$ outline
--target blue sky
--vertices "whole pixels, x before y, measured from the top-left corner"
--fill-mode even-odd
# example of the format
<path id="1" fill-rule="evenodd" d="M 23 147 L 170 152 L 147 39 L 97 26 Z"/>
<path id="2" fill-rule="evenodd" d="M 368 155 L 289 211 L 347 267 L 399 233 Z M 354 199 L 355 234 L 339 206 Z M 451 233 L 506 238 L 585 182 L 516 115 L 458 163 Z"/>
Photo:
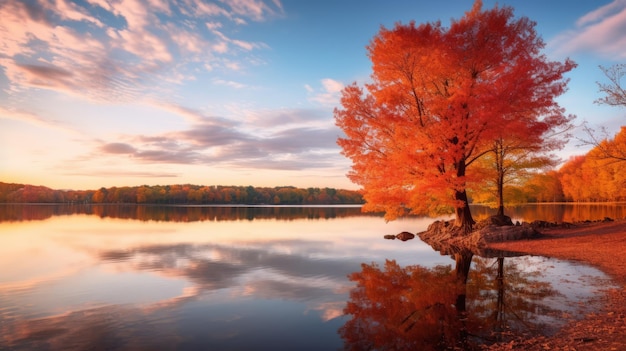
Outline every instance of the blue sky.
<path id="1" fill-rule="evenodd" d="M 378 1 L 228 0 L 218 1 L 176 0 L 3 0 L 0 7 L 0 181 L 45 185 L 53 188 L 94 189 L 104 186 L 175 184 L 202 184 L 358 188 L 345 177 L 351 163 L 341 155 L 336 140 L 341 131 L 334 125 L 333 112 L 343 85 L 368 82 L 371 70 L 365 47 L 382 26 L 391 27 L 396 23 L 441 21 L 445 26 L 471 8 L 474 1 Z M 596 83 L 605 79 L 598 66 L 626 62 L 626 0 L 536 1 L 506 0 L 497 4 L 514 7 L 516 17 L 525 16 L 537 22 L 536 29 L 546 43 L 545 54 L 552 60 L 571 58 L 580 65 L 570 74 L 569 91 L 558 100 L 568 113 L 577 115 L 576 124 L 586 121 L 593 127 L 605 127 L 611 133 L 624 124 L 624 110 L 592 103 L 600 97 Z M 574 139 L 560 154 L 563 159 L 589 151 Z M 492 8 L 496 1 L 484 1 L 484 8 Z"/>

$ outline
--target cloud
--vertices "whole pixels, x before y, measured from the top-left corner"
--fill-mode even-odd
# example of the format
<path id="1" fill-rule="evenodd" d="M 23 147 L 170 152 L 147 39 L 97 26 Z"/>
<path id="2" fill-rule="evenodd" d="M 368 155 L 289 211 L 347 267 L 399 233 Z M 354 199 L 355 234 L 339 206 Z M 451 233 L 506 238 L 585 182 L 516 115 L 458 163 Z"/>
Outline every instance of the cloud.
<path id="1" fill-rule="evenodd" d="M 563 33 L 559 35 L 549 42 L 549 47 L 553 47 L 556 53 L 562 55 L 569 55 L 580 52 L 591 52 L 604 57 L 612 59 L 621 60 L 626 59 L 626 27 L 626 0 L 614 0 L 614 1 L 582 16 L 576 23 L 576 28 Z"/>
<path id="2" fill-rule="evenodd" d="M 250 18 L 257 21 L 263 21 L 268 15 L 278 15 L 283 13 L 283 9 L 280 1 L 274 0 L 269 4 L 261 0 L 231 0 L 227 2 L 234 13 L 245 18 Z"/>
<path id="3" fill-rule="evenodd" d="M 278 1 L 240 0 L 211 4 L 187 0 L 168 1 L 154 0 L 131 0 L 119 1 L 89 0 L 85 2 L 36 0 L 32 1 L 9 0 L 0 2 L 0 46 L 2 50 L 0 57 L 0 71 L 6 75 L 12 94 L 34 87 L 52 90 L 100 101 L 133 101 L 140 97 L 175 89 L 177 85 L 209 67 L 213 70 L 240 70 L 254 60 L 245 58 L 247 52 L 267 48 L 266 44 L 231 37 L 231 26 L 240 26 L 250 21 L 263 21 L 271 17 L 283 16 L 282 4 Z"/>
<path id="4" fill-rule="evenodd" d="M 325 78 L 320 81 L 322 86 L 321 89 L 317 90 L 312 87 L 308 84 L 304 86 L 305 90 L 309 93 L 309 100 L 320 104 L 326 106 L 334 106 L 338 104 L 340 96 L 340 93 L 344 86 L 341 82 L 329 78 Z"/>
<path id="5" fill-rule="evenodd" d="M 220 79 L 215 79 L 213 82 L 218 85 L 221 85 L 231 87 L 236 89 L 240 89 L 248 87 L 247 86 L 247 85 L 233 81 L 229 81 Z"/>
<path id="6" fill-rule="evenodd" d="M 127 171 L 113 171 L 109 169 L 102 169 L 86 172 L 67 172 L 62 174 L 72 176 L 86 176 L 109 177 L 128 177 L 151 178 L 176 178 L 180 176 L 179 174 L 164 172 L 149 172 Z"/>
<path id="7" fill-rule="evenodd" d="M 301 126 L 304 125 L 310 125 L 327 124 L 329 120 L 329 115 L 323 111 L 315 109 L 292 109 L 265 110 L 257 111 L 247 111 L 243 113 L 248 115 L 248 122 L 257 126 L 265 128 L 283 128 L 295 125 Z"/>
<path id="8" fill-rule="evenodd" d="M 78 132 L 70 127 L 56 120 L 52 120 L 44 117 L 37 113 L 17 108 L 0 106 L 0 119 L 8 119 L 27 123 L 42 128 L 54 129 L 60 131 L 74 134 Z"/>
<path id="9" fill-rule="evenodd" d="M 116 140 L 99 141 L 95 150 L 86 159 L 103 156 L 131 158 L 136 161 L 154 164 L 193 164 L 216 165 L 244 168 L 275 169 L 286 170 L 318 169 L 333 167 L 341 158 L 336 141 L 339 131 L 335 126 L 320 122 L 322 116 L 314 112 L 305 110 L 300 113 L 296 110 L 265 112 L 266 124 L 258 123 L 256 129 L 250 129 L 248 124 L 243 124 L 220 117 L 212 117 L 195 110 L 172 104 L 162 105 L 171 111 L 184 115 L 192 122 L 191 128 L 151 135 L 129 135 L 121 136 Z M 275 125 L 279 121 L 283 121 L 279 126 Z"/>
<path id="10" fill-rule="evenodd" d="M 229 45 L 227 44 L 232 44 L 246 51 L 251 51 L 257 48 L 265 48 L 268 46 L 263 43 L 258 43 L 240 40 L 234 39 L 229 38 L 217 29 L 222 27 L 218 24 L 210 23 L 206 26 L 216 37 L 220 39 L 220 42 L 213 46 L 219 48 L 220 52 L 224 53 L 229 51 Z"/>
<path id="11" fill-rule="evenodd" d="M 105 153 L 116 154 L 132 154 L 136 152 L 135 148 L 128 144 L 124 143 L 109 143 L 101 146 L 101 151 Z"/>
<path id="12" fill-rule="evenodd" d="M 216 122 L 218 118 L 210 116 L 204 112 L 198 109 L 187 107 L 176 103 L 159 100 L 150 100 L 147 102 L 151 105 L 182 117 L 184 119 L 190 123 L 195 124 L 202 123 L 207 120 L 212 120 L 210 121 Z M 224 119 L 219 119 L 219 123 L 230 124 L 232 123 Z"/>

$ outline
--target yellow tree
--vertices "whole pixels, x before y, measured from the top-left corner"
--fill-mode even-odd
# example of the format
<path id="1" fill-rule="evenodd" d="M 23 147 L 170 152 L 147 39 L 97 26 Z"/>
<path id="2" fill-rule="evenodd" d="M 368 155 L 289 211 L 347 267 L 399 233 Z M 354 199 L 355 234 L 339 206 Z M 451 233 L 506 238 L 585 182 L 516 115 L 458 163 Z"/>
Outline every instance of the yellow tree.
<path id="1" fill-rule="evenodd" d="M 515 19 L 511 7 L 497 7 L 483 11 L 481 1 L 476 1 L 471 11 L 445 29 L 440 22 L 421 24 L 398 24 L 392 29 L 382 28 L 369 44 L 368 53 L 373 65 L 372 82 L 363 88 L 356 84 L 348 85 L 342 92 L 341 107 L 335 110 L 336 123 L 346 135 L 337 142 L 353 163 L 349 178 L 363 187 L 366 211 L 385 211 L 387 220 L 411 213 L 417 214 L 430 213 L 449 206 L 455 209 L 455 226 L 465 232 L 472 231 L 473 222 L 466 191 L 469 182 L 475 180 L 467 169 L 475 160 L 489 151 L 493 142 L 518 114 L 526 113 L 524 121 L 533 122 L 541 115 L 559 115 L 563 113 L 554 99 L 565 91 L 567 81 L 562 76 L 576 66 L 572 61 L 550 62 L 540 52 L 545 45 L 534 29 L 535 23 L 526 18 Z"/>

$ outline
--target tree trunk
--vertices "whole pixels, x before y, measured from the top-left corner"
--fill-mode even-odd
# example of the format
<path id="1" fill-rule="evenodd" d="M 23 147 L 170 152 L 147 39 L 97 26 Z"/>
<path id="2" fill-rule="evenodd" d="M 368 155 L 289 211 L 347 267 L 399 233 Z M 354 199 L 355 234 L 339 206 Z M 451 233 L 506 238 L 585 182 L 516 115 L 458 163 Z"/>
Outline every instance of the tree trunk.
<path id="1" fill-rule="evenodd" d="M 497 216 L 500 217 L 504 217 L 504 208 L 503 191 L 504 175 L 502 171 L 499 171 L 497 186 L 498 198 L 498 209 Z"/>
<path id="2" fill-rule="evenodd" d="M 472 231 L 473 227 L 474 221 L 472 217 L 470 209 L 466 191 L 464 185 L 462 190 L 455 190 L 455 199 L 463 203 L 463 206 L 456 208 L 455 226 L 462 228 L 467 235 Z M 464 158 L 456 163 L 457 177 L 461 178 L 465 176 L 466 164 Z"/>
<path id="3" fill-rule="evenodd" d="M 464 206 L 456 208 L 455 226 L 463 228 L 465 233 L 470 233 L 473 228 L 474 221 L 470 209 L 466 191 L 465 190 L 461 191 L 455 191 L 455 199 L 463 202 Z"/>

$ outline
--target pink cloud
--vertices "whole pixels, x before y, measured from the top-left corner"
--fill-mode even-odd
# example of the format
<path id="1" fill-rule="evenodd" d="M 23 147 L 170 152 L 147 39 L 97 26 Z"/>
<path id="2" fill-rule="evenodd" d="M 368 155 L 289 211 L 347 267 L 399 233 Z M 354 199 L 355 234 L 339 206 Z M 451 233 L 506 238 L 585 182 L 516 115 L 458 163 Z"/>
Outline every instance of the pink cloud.
<path id="1" fill-rule="evenodd" d="M 52 2 L 41 0 L 26 2 L 19 0 L 0 1 L 0 51 L 0 73 L 6 76 L 10 85 L 7 92 L 18 93 L 32 87 L 48 89 L 100 101 L 118 100 L 127 101 L 136 99 L 139 94 L 148 95 L 156 90 L 161 91 L 195 78 L 192 74 L 208 70 L 240 70 L 251 61 L 237 54 L 268 47 L 264 44 L 236 39 L 223 29 L 221 22 L 225 19 L 239 25 L 242 17 L 259 21 L 282 12 L 280 2 L 265 3 L 260 0 L 237 0 L 233 2 L 208 4 L 203 2 L 181 0 L 175 12 L 170 2 L 162 0 L 122 0 L 116 1 L 88 0 L 88 5 L 66 0 Z"/>
<path id="2" fill-rule="evenodd" d="M 264 19 L 267 14 L 275 15 L 283 11 L 281 3 L 278 1 L 273 1 L 274 8 L 270 7 L 268 4 L 263 1 L 259 0 L 230 0 L 228 4 L 236 14 L 251 18 L 258 21 Z"/>
<path id="3" fill-rule="evenodd" d="M 305 85 L 305 88 L 311 96 L 310 95 L 309 100 L 323 105 L 329 106 L 333 106 L 337 104 L 340 97 L 340 93 L 344 86 L 341 82 L 328 78 L 326 78 L 321 80 L 322 87 L 318 92 L 309 85 Z"/>
<path id="4" fill-rule="evenodd" d="M 626 59 L 626 27 L 626 1 L 622 0 L 614 0 L 613 2 L 586 14 L 577 21 L 577 27 L 558 36 L 549 43 L 549 47 L 555 48 L 555 52 L 562 55 L 569 55 L 579 52 L 588 52 L 592 53 L 613 59 L 621 60 Z"/>

